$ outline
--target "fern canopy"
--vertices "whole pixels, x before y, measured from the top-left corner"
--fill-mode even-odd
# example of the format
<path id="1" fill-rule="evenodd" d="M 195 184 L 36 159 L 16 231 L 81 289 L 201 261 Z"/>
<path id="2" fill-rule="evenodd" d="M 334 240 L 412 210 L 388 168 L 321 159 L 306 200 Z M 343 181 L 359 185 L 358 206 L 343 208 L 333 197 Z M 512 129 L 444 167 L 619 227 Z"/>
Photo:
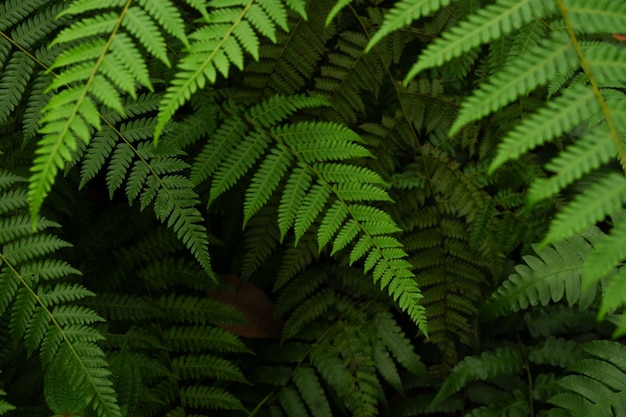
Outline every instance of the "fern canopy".
<path id="1" fill-rule="evenodd" d="M 211 415 L 405 417 L 422 415 L 511 416 L 624 416 L 623 336 L 626 332 L 625 243 L 626 104 L 625 3 L 617 0 L 496 0 L 477 2 L 438 0 L 353 1 L 346 0 L 6 0 L 0 4 L 0 407 L 5 416 L 198 417 Z"/>

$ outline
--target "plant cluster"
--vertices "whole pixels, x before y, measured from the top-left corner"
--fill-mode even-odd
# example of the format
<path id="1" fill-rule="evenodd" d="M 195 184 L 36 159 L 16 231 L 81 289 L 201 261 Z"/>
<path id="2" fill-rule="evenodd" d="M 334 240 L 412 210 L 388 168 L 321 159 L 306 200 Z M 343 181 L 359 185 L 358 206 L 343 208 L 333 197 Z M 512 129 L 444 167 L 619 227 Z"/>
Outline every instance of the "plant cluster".
<path id="1" fill-rule="evenodd" d="M 3 0 L 0 13 L 0 415 L 108 417 L 295 416 L 626 416 L 626 350 L 619 338 L 626 333 L 626 268 L 626 176 L 626 49 L 621 31 L 626 25 L 626 4 L 618 0 L 183 0 Z"/>

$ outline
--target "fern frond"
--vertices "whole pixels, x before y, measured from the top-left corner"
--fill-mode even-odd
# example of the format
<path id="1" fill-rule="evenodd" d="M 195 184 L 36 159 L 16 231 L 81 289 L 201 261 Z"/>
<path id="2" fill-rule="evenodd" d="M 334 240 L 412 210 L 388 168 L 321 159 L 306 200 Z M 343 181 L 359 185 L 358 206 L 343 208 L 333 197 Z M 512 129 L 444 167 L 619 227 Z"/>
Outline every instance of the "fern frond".
<path id="1" fill-rule="evenodd" d="M 57 171 L 73 160 L 72 153 L 77 150 L 79 140 L 88 145 L 94 130 L 100 130 L 101 123 L 98 111 L 98 103 L 111 108 L 124 115 L 124 109 L 119 91 L 125 92 L 132 97 L 136 98 L 136 84 L 152 89 L 145 60 L 139 50 L 138 45 L 169 66 L 162 30 L 175 35 L 186 44 L 182 20 L 177 10 L 169 0 L 141 1 L 139 6 L 131 6 L 129 2 L 115 4 L 77 0 L 69 5 L 59 16 L 88 14 L 98 9 L 99 15 L 80 19 L 60 32 L 51 45 L 63 45 L 66 49 L 49 69 L 61 72 L 48 87 L 48 91 L 63 89 L 43 108 L 41 118 L 43 138 L 38 141 L 38 156 L 33 165 L 29 191 L 29 198 L 33 219 L 38 212 L 54 181 Z"/>
<path id="2" fill-rule="evenodd" d="M 610 161 L 613 157 L 615 148 L 611 135 L 604 127 L 598 127 L 583 136 L 550 161 L 545 168 L 556 174 L 545 179 L 538 179 L 532 183 L 528 193 L 528 200 L 532 203 L 554 196 L 587 173 L 591 172 Z"/>
<path id="3" fill-rule="evenodd" d="M 211 299 L 173 294 L 167 296 L 163 296 L 157 302 L 172 322 L 200 324 L 204 325 L 208 323 L 223 324 L 245 324 L 247 321 L 242 313 L 232 307 Z"/>
<path id="4" fill-rule="evenodd" d="M 558 302 L 565 298 L 569 306 L 579 303 L 583 309 L 588 307 L 593 301 L 596 291 L 595 286 L 584 290 L 582 286 L 584 266 L 584 261 L 592 250 L 590 242 L 597 242 L 599 233 L 587 233 L 584 237 L 577 235 L 541 249 L 535 249 L 537 256 L 526 255 L 524 259 L 527 265 L 517 265 L 516 273 L 511 275 L 492 296 L 490 300 L 484 305 L 483 312 L 489 316 L 499 316 L 509 311 L 516 311 L 537 305 L 546 305 L 551 302 Z"/>
<path id="5" fill-rule="evenodd" d="M 602 32 L 615 33 L 619 33 L 620 29 L 626 21 L 626 7 L 622 4 L 616 3 L 606 0 L 602 0 L 592 6 L 582 0 L 574 0 L 567 3 L 565 10 L 577 32 L 584 33 Z"/>
<path id="6" fill-rule="evenodd" d="M 584 356 L 579 344 L 571 340 L 567 340 L 562 338 L 555 338 L 551 336 L 538 345 L 531 348 L 528 354 L 528 358 L 531 362 L 542 365 L 547 364 L 564 368 L 569 367 Z"/>
<path id="7" fill-rule="evenodd" d="M 15 52 L 4 68 L 4 73 L 0 81 L 0 94 L 4 98 L 0 106 L 0 124 L 7 121 L 11 112 L 15 109 L 23 95 L 29 80 L 34 69 L 35 65 L 31 58 L 21 52 Z"/>
<path id="8" fill-rule="evenodd" d="M 464 101 L 458 117 L 451 129 L 450 134 L 458 132 L 461 127 L 467 123 L 483 117 L 522 96 L 534 90 L 537 86 L 545 84 L 558 73 L 566 72 L 577 65 L 576 58 L 576 52 L 569 40 L 564 34 L 557 32 L 537 46 L 528 49 L 524 60 L 520 62 L 516 61 L 509 64 L 495 75 L 486 83 L 473 93 L 471 97 Z"/>
<path id="9" fill-rule="evenodd" d="M 547 106 L 539 110 L 521 123 L 517 125 L 515 129 L 506 135 L 499 147 L 497 156 L 492 162 L 489 169 L 492 172 L 508 160 L 516 159 L 525 152 L 556 138 L 580 124 L 599 111 L 598 104 L 594 92 L 586 86 L 576 84 L 574 87 L 566 89 L 561 96 L 550 101 Z"/>
<path id="10" fill-rule="evenodd" d="M 300 393 L 304 401 L 307 405 L 313 416 L 332 417 L 330 406 L 317 376 L 313 369 L 309 367 L 300 367 L 294 372 L 293 377 L 294 382 Z"/>
<path id="11" fill-rule="evenodd" d="M 494 351 L 482 353 L 479 357 L 470 356 L 461 361 L 452 371 L 450 375 L 446 380 L 431 403 L 431 407 L 438 404 L 460 390 L 470 382 L 481 380 L 485 380 L 499 376 L 508 375 L 514 375 L 518 373 L 523 369 L 524 363 L 521 354 L 518 350 L 507 348 L 501 348 Z"/>
<path id="12" fill-rule="evenodd" d="M 415 352 L 410 342 L 393 318 L 389 313 L 376 314 L 375 321 L 375 325 L 379 336 L 384 345 L 391 353 L 398 362 L 407 369 L 416 375 L 425 377 L 427 373 L 426 369 L 420 357 Z"/>
<path id="13" fill-rule="evenodd" d="M 155 131 L 155 142 L 159 138 L 166 124 L 180 107 L 199 89 L 203 88 L 207 81 L 212 84 L 217 80 L 218 71 L 224 78 L 228 76 L 231 63 L 243 70 L 243 57 L 245 51 L 258 60 L 259 40 L 256 31 L 276 42 L 275 25 L 287 30 L 286 10 L 283 4 L 274 0 L 251 1 L 234 3 L 215 0 L 211 2 L 212 9 L 207 18 L 208 24 L 189 35 L 190 43 L 185 56 L 181 59 L 176 77 L 168 88 L 161 104 Z M 298 6 L 299 2 L 292 1 L 287 5 L 303 12 L 303 8 Z"/>
<path id="14" fill-rule="evenodd" d="M 211 355 L 185 355 L 172 358 L 172 366 L 173 370 L 179 378 L 197 380 L 201 380 L 208 378 L 225 381 L 234 381 L 245 382 L 246 380 L 238 367 L 231 362 L 222 358 Z"/>
<path id="15" fill-rule="evenodd" d="M 596 323 L 596 312 L 592 311 L 584 311 L 574 310 L 563 304 L 556 304 L 546 308 L 534 310 L 524 317 L 525 324 L 528 330 L 533 337 L 543 337 L 563 335 L 580 328 L 585 329 L 593 328 Z"/>
<path id="16" fill-rule="evenodd" d="M 319 292 L 305 301 L 293 312 L 285 323 L 283 331 L 283 339 L 285 340 L 294 336 L 313 321 L 325 313 L 334 303 L 333 291 L 329 289 Z"/>
<path id="17" fill-rule="evenodd" d="M 616 213 L 626 201 L 626 180 L 622 174 L 610 173 L 592 183 L 558 214 L 551 224 L 549 231 L 544 239 L 543 244 L 551 243 L 571 236 L 588 228 L 605 217 L 607 213 Z"/>
<path id="18" fill-rule="evenodd" d="M 290 387 L 286 387 L 281 390 L 279 394 L 278 399 L 283 409 L 290 415 L 301 417 L 308 417 L 308 412 L 306 411 L 306 407 L 303 401 L 296 390 Z"/>
<path id="19" fill-rule="evenodd" d="M 295 254 L 308 253 L 309 243 L 297 250 L 298 245 L 321 215 L 322 225 L 317 235 L 320 251 L 332 241 L 332 254 L 347 248 L 361 235 L 370 241 L 358 245 L 352 255 L 353 262 L 369 253 L 366 259 L 366 271 L 372 270 L 375 282 L 379 282 L 410 316 L 424 328 L 423 309 L 417 304 L 422 295 L 414 281 L 400 243 L 390 235 L 399 231 L 394 222 L 382 210 L 372 209 L 363 203 L 391 200 L 383 187 L 382 178 L 371 170 L 346 163 L 347 160 L 372 156 L 354 132 L 339 124 L 328 122 L 303 122 L 271 126 L 304 107 L 318 107 L 326 103 L 316 98 L 309 99 L 296 96 L 288 99 L 281 97 L 271 98 L 251 108 L 245 115 L 245 123 L 232 117 L 214 142 L 209 142 L 194 164 L 195 175 L 198 180 L 213 174 L 209 203 L 213 201 L 247 173 L 263 154 L 267 155 L 256 170 L 246 193 L 244 208 L 244 222 L 263 207 L 282 182 L 286 180 L 278 207 L 278 224 L 281 241 L 293 227 L 296 247 L 286 254 L 298 262 L 287 270 L 282 267 L 274 287 L 279 288 L 302 267 L 311 256 L 302 257 Z M 237 140 L 234 151 L 228 154 L 226 149 L 233 144 L 227 137 Z M 247 134 L 246 124 L 260 126 Z M 269 155 L 264 151 L 270 146 Z M 237 131 L 236 138 L 230 135 Z"/>
<path id="20" fill-rule="evenodd" d="M 85 399 L 85 405 L 92 399 L 92 405 L 98 416 L 121 417 L 121 412 L 116 399 L 103 351 L 95 343 L 103 338 L 101 334 L 89 325 L 104 320 L 91 309 L 71 304 L 94 294 L 81 285 L 68 282 L 45 284 L 41 282 L 68 278 L 69 274 L 80 273 L 66 263 L 47 258 L 58 249 L 70 245 L 55 236 L 42 233 L 24 234 L 25 207 L 27 203 L 26 194 L 22 192 L 21 201 L 15 213 L 3 213 L 2 223 L 19 227 L 9 228 L 3 236 L 0 257 L 2 268 L 0 272 L 0 285 L 3 289 L 0 305 L 1 312 L 11 308 L 9 328 L 15 340 L 24 339 L 26 349 L 29 354 L 40 348 L 40 360 L 49 373 L 62 368 L 68 378 L 62 383 L 79 397 Z M 5 188 L 18 179 L 0 172 L 0 184 Z M 42 219 L 37 226 L 40 230 L 55 223 Z"/>
<path id="21" fill-rule="evenodd" d="M 601 340 L 589 342 L 582 347 L 591 357 L 581 359 L 569 368 L 576 374 L 565 376 L 559 380 L 559 385 L 568 391 L 554 396 L 548 401 L 568 411 L 574 416 L 597 415 L 617 416 L 626 411 L 626 406 L 622 399 L 626 386 L 623 382 L 626 367 L 624 347 L 616 342 Z"/>
<path id="22" fill-rule="evenodd" d="M 110 196 L 126 182 L 126 193 L 129 203 L 139 199 L 141 210 L 153 203 L 156 216 L 175 231 L 180 240 L 184 243 L 207 273 L 213 277 L 206 228 L 202 224 L 204 220 L 197 208 L 199 201 L 198 195 L 192 190 L 193 184 L 182 173 L 190 166 L 179 157 L 183 152 L 173 144 L 155 149 L 149 141 L 152 137 L 156 119 L 147 115 L 157 108 L 160 96 L 153 94 L 141 94 L 136 99 L 128 98 L 124 104 L 124 116 L 114 113 L 105 115 L 118 122 L 118 127 L 110 122 L 98 133 L 87 148 L 81 171 L 81 188 L 89 181 L 109 162 L 106 178 Z"/>
<path id="23" fill-rule="evenodd" d="M 555 8 L 555 4 L 532 0 L 519 1 L 511 0 L 499 0 L 493 5 L 480 9 L 446 33 L 442 38 L 432 43 L 422 54 L 418 60 L 405 77 L 405 83 L 409 81 L 417 74 L 424 69 L 440 65 L 454 57 L 458 57 L 462 54 L 483 43 L 489 42 L 515 30 L 539 16 L 552 12 Z"/>
<path id="24" fill-rule="evenodd" d="M 208 351 L 221 352 L 247 352 L 248 350 L 241 340 L 237 336 L 230 332 L 217 327 L 195 326 L 172 326 L 165 330 L 164 335 L 164 343 L 171 349 L 178 352 L 197 352 L 199 353 Z"/>
<path id="25" fill-rule="evenodd" d="M 384 37 L 392 32 L 410 24 L 411 22 L 429 14 L 450 4 L 450 0 L 420 0 L 416 1 L 410 0 L 402 0 L 395 3 L 393 8 L 388 12 L 380 29 L 372 38 L 367 45 L 366 52 L 368 52 Z"/>
<path id="26" fill-rule="evenodd" d="M 182 404 L 186 407 L 210 409 L 245 410 L 239 399 L 237 399 L 234 395 L 220 387 L 210 387 L 202 385 L 192 385 L 192 386 L 181 387 L 180 397 Z"/>
<path id="27" fill-rule="evenodd" d="M 321 58 L 322 53 L 326 51 L 326 43 L 333 34 L 333 29 L 324 25 L 324 19 L 332 4 L 325 2 L 314 2 L 307 5 L 306 14 L 310 18 L 304 19 L 304 14 L 300 12 L 289 21 L 290 33 L 280 32 L 276 34 L 277 41 L 275 45 L 265 45 L 259 51 L 259 58 L 257 62 L 250 62 L 247 66 L 244 75 L 243 84 L 247 87 L 257 89 L 261 92 L 271 94 L 276 93 L 291 96 L 299 93 L 310 79 L 314 78 L 317 64 Z"/>
<path id="28" fill-rule="evenodd" d="M 327 66 L 322 67 L 321 74 L 315 81 L 315 91 L 329 99 L 335 111 L 329 115 L 331 120 L 338 120 L 351 124 L 355 123 L 365 110 L 365 104 L 361 95 L 365 93 L 377 96 L 383 79 L 387 75 L 386 70 L 391 63 L 391 58 L 387 63 L 383 60 L 386 56 L 374 53 L 365 54 L 365 47 L 368 41 L 367 34 L 345 31 L 340 34 L 340 38 L 334 52 L 328 55 L 329 62 Z"/>

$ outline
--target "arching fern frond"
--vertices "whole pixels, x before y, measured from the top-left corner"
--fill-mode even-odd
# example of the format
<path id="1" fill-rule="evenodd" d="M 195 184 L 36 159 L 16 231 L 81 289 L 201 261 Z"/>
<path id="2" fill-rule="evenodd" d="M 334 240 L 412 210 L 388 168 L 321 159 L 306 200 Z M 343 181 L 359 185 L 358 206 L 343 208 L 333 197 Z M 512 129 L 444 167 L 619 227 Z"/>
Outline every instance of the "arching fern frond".
<path id="1" fill-rule="evenodd" d="M 369 292 L 379 294 L 375 286 L 362 283 L 360 273 L 345 268 L 312 268 L 299 275 L 281 289 L 277 305 L 277 312 L 286 317 L 285 330 L 289 332 L 280 346 L 272 347 L 267 353 L 279 351 L 278 355 L 261 355 L 260 360 L 268 360 L 268 366 L 264 366 L 254 376 L 254 381 L 275 386 L 278 394 L 269 394 L 269 403 L 277 402 L 285 413 L 300 412 L 304 415 L 328 415 L 339 407 L 356 416 L 375 416 L 386 405 L 379 376 L 386 381 L 398 392 L 404 392 L 403 382 L 400 378 L 400 373 L 407 370 L 419 378 L 426 378 L 426 369 L 407 337 L 391 313 L 387 312 L 378 301 L 372 302 L 367 309 L 360 309 L 353 298 Z"/>
<path id="2" fill-rule="evenodd" d="M 181 42 L 187 43 L 182 20 L 177 10 L 169 0 L 149 1 L 139 1 L 137 5 L 122 1 L 113 3 L 91 2 L 77 0 L 69 5 L 59 16 L 72 16 L 88 15 L 61 31 L 51 45 L 63 45 L 65 50 L 56 59 L 48 71 L 60 71 L 47 90 L 56 92 L 56 96 L 43 108 L 42 127 L 40 131 L 44 136 L 38 141 L 37 157 L 33 164 L 29 190 L 31 213 L 34 219 L 51 188 L 58 170 L 73 159 L 72 153 L 78 149 L 79 141 L 89 145 L 93 131 L 101 128 L 98 106 L 106 106 L 120 113 L 124 113 L 123 101 L 120 92 L 136 98 L 136 86 L 141 85 L 153 89 L 145 60 L 139 48 L 142 47 L 165 64 L 169 65 L 163 32 L 168 32 L 178 37 Z"/>
<path id="3" fill-rule="evenodd" d="M 385 17 L 384 21 L 379 31 L 371 39 L 367 46 L 366 51 L 371 50 L 382 38 L 395 31 L 407 25 L 416 20 L 450 4 L 450 0 L 420 0 L 416 1 L 410 0 L 402 0 L 395 3 L 394 6 Z"/>
<path id="4" fill-rule="evenodd" d="M 180 158 L 184 153 L 176 143 L 168 142 L 155 149 L 151 142 L 157 119 L 149 114 L 157 109 L 161 96 L 154 94 L 143 94 L 134 99 L 128 98 L 123 104 L 124 116 L 114 113 L 103 115 L 106 125 L 95 137 L 87 148 L 81 171 L 81 187 L 89 181 L 108 163 L 106 179 L 111 198 L 116 190 L 125 185 L 126 195 L 130 204 L 138 199 L 141 210 L 152 205 L 158 219 L 173 229 L 178 237 L 190 251 L 209 276 L 214 277 L 208 247 L 207 228 L 203 225 L 204 220 L 197 207 L 200 201 L 191 181 L 182 173 L 190 167 Z"/>
<path id="5" fill-rule="evenodd" d="M 381 85 L 381 81 L 386 75 L 386 70 L 392 62 L 383 60 L 385 57 L 375 53 L 365 54 L 364 50 L 368 40 L 367 33 L 350 32 L 344 31 L 340 36 L 335 51 L 328 55 L 328 65 L 323 67 L 315 82 L 315 91 L 329 99 L 333 106 L 333 113 L 329 115 L 333 121 L 335 115 L 340 116 L 339 120 L 351 124 L 358 120 L 358 116 L 364 112 L 365 106 L 362 96 L 365 92 L 377 96 Z"/>
<path id="6" fill-rule="evenodd" d="M 405 82 L 409 81 L 423 69 L 440 65 L 454 57 L 458 56 L 482 44 L 498 38 L 519 28 L 539 15 L 550 14 L 555 8 L 554 3 L 535 0 L 518 1 L 514 0 L 499 0 L 495 4 L 479 9 L 476 13 L 469 15 L 467 19 L 444 33 L 443 37 L 434 42 L 424 51 L 419 59 L 405 77 Z"/>
<path id="7" fill-rule="evenodd" d="M 104 320 L 91 309 L 72 304 L 95 294 L 78 283 L 62 282 L 55 283 L 56 280 L 67 280 L 81 273 L 66 262 L 51 257 L 57 250 L 70 245 L 54 235 L 43 233 L 44 229 L 57 225 L 42 218 L 37 223 L 37 233 L 32 235 L 29 216 L 25 215 L 28 203 L 26 193 L 22 192 L 12 206 L 3 211 L 0 221 L 5 227 L 0 227 L 0 314 L 7 314 L 10 319 L 9 328 L 15 342 L 23 339 L 28 355 L 39 350 L 41 362 L 48 373 L 53 373 L 61 369 L 67 377 L 64 381 L 53 381 L 83 400 L 85 405 L 90 403 L 99 417 L 122 417 L 104 354 L 96 342 L 104 338 L 92 325 Z M 18 183 L 24 181 L 1 170 L 0 175 L 0 200 L 13 196 L 19 188 Z"/>
<path id="8" fill-rule="evenodd" d="M 519 350 L 508 348 L 501 348 L 491 352 L 485 352 L 478 357 L 471 356 L 466 358 L 455 367 L 431 403 L 431 407 L 434 407 L 467 385 L 468 383 L 481 380 L 485 380 L 499 376 L 516 374 L 523 369 L 524 364 L 522 356 Z"/>
<path id="9" fill-rule="evenodd" d="M 290 31 L 286 32 L 279 31 L 276 35 L 277 42 L 273 45 L 265 45 L 259 51 L 259 59 L 249 63 L 243 76 L 243 84 L 247 87 L 261 90 L 265 95 L 280 94 L 288 96 L 299 93 L 314 76 L 322 55 L 327 49 L 327 42 L 334 33 L 333 27 L 324 27 L 323 20 L 330 6 L 330 2 L 311 2 L 307 6 L 305 19 L 303 14 L 296 15 L 291 12 L 289 21 Z"/>
<path id="10" fill-rule="evenodd" d="M 511 291 L 503 305 L 514 300 L 522 305 L 543 303 L 562 298 L 565 290 L 570 304 L 576 301 L 588 306 L 595 291 L 581 290 L 580 283 L 583 263 L 588 255 L 591 262 L 584 270 L 592 289 L 604 278 L 611 285 L 617 285 L 615 268 L 624 258 L 621 242 L 613 233 L 596 250 L 576 234 L 581 232 L 586 236 L 591 225 L 618 214 L 626 201 L 624 194 L 624 168 L 626 164 L 626 149 L 622 139 L 626 130 L 622 122 L 626 98 L 621 91 L 625 76 L 623 70 L 626 60 L 621 47 L 605 39 L 604 34 L 621 32 L 626 20 L 626 5 L 619 2 L 601 1 L 591 4 L 582 0 L 574 0 L 551 2 L 502 0 L 471 13 L 462 21 L 428 46 L 406 78 L 410 79 L 419 72 L 445 63 L 471 49 L 487 42 L 520 45 L 510 54 L 503 55 L 499 65 L 492 67 L 489 77 L 462 103 L 458 118 L 450 130 L 451 135 L 457 133 L 466 123 L 483 118 L 528 95 L 546 103 L 517 119 L 504 138 L 489 169 L 492 173 L 508 161 L 520 159 L 525 153 L 547 143 L 564 140 L 565 146 L 545 167 L 555 175 L 537 181 L 531 188 L 529 197 L 532 203 L 555 196 L 562 190 L 572 190 L 570 201 L 560 208 L 543 240 L 542 245 L 561 242 L 541 255 L 549 257 L 530 266 L 558 279 L 530 285 L 526 294 L 522 288 L 532 281 L 531 274 L 524 272 L 512 276 L 500 294 Z M 555 274 L 543 269 L 548 265 L 577 266 L 575 274 Z M 623 304 L 623 300 L 612 293 L 604 296 L 612 299 L 603 309 L 603 314 Z M 616 155 L 623 172 L 600 171 Z M 547 29 L 537 30 L 538 37 L 527 31 L 534 25 L 548 25 Z M 525 30 L 516 35 L 514 30 L 524 25 Z M 584 181 L 582 187 L 572 187 L 579 181 Z M 547 91 L 537 88 L 549 84 Z"/>
<path id="11" fill-rule="evenodd" d="M 593 245 L 604 236 L 598 229 L 592 228 L 581 236 L 577 235 L 541 249 L 535 249 L 538 256 L 528 255 L 524 257 L 526 265 L 518 265 L 515 273 L 510 276 L 492 296 L 483 307 L 482 312 L 486 317 L 495 317 L 500 316 L 510 311 L 518 311 L 530 306 L 543 305 L 553 302 L 559 302 L 565 300 L 569 306 L 577 304 L 584 308 L 588 308 L 593 302 L 598 289 L 596 284 L 587 288 L 583 288 L 583 276 L 585 260 L 593 250 Z"/>
<path id="12" fill-rule="evenodd" d="M 23 142 L 33 137 L 40 126 L 41 111 L 51 96 L 44 91 L 52 79 L 52 75 L 44 73 L 46 68 L 61 50 L 59 47 L 46 48 L 55 30 L 70 22 L 68 17 L 57 17 L 68 5 L 48 0 L 11 0 L 3 3 L 0 7 L 2 36 L 0 40 L 0 89 L 3 99 L 0 105 L 0 123 L 11 122 L 16 129 L 22 128 L 24 133 Z M 25 105 L 27 110 L 23 113 L 16 110 Z"/>
<path id="13" fill-rule="evenodd" d="M 626 350 L 621 343 L 602 340 L 587 343 L 581 347 L 590 357 L 581 359 L 568 368 L 573 374 L 561 378 L 558 383 L 561 387 L 565 388 L 566 392 L 555 395 L 548 401 L 564 410 L 567 416 L 581 416 L 595 415 L 618 416 L 626 412 L 626 406 L 623 401 L 623 397 L 626 386 L 623 382 L 626 370 Z"/>
<path id="14" fill-rule="evenodd" d="M 249 0 L 235 1 L 214 0 L 209 3 L 211 9 L 206 17 L 208 24 L 189 35 L 190 42 L 185 55 L 179 63 L 179 70 L 164 96 L 161 104 L 155 131 L 155 141 L 159 138 L 166 124 L 180 107 L 199 89 L 203 88 L 207 82 L 211 84 L 216 81 L 218 73 L 227 78 L 232 63 L 241 70 L 244 65 L 244 55 L 248 52 L 255 60 L 259 58 L 259 33 L 276 43 L 276 25 L 287 31 L 287 10 L 281 2 L 270 0 Z M 291 0 L 287 5 L 305 16 L 304 2 L 300 0 Z"/>
<path id="15" fill-rule="evenodd" d="M 341 125 L 327 122 L 302 122 L 273 126 L 300 108 L 321 106 L 326 102 L 320 99 L 297 96 L 288 98 L 278 96 L 251 107 L 243 116 L 236 116 L 225 122 L 201 152 L 192 168 L 192 175 L 196 183 L 209 176 L 213 176 L 210 194 L 210 202 L 217 198 L 248 172 L 262 155 L 268 155 L 255 171 L 245 196 L 244 219 L 248 220 L 277 192 L 282 193 L 278 207 L 278 224 L 282 241 L 290 230 L 294 229 L 296 245 L 320 217 L 322 221 L 316 236 L 319 250 L 332 243 L 332 254 L 351 247 L 351 263 L 365 258 L 365 271 L 372 271 L 375 282 L 379 282 L 424 331 L 425 325 L 422 307 L 418 303 L 421 295 L 411 273 L 400 243 L 393 235 L 400 230 L 384 211 L 367 205 L 372 202 L 391 201 L 382 187 L 383 181 L 374 171 L 348 163 L 353 159 L 371 156 L 370 152 L 360 144 L 361 140 L 355 133 Z M 235 145 L 235 150 L 228 155 L 225 150 Z"/>

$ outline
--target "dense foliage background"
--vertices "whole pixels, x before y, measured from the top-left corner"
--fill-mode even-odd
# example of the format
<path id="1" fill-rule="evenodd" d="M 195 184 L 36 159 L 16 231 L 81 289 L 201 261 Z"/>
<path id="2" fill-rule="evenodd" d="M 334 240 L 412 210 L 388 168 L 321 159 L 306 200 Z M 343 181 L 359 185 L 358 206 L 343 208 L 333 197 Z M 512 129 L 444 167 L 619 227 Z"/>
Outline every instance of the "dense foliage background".
<path id="1" fill-rule="evenodd" d="M 381 0 L 2 0 L 0 10 L 0 416 L 203 416 L 626 416 L 626 350 L 620 340 L 626 329 L 621 312 L 626 300 L 625 176 L 626 52 L 620 32 L 626 25 L 626 4 L 618 0 L 527 0 L 523 1 Z"/>

